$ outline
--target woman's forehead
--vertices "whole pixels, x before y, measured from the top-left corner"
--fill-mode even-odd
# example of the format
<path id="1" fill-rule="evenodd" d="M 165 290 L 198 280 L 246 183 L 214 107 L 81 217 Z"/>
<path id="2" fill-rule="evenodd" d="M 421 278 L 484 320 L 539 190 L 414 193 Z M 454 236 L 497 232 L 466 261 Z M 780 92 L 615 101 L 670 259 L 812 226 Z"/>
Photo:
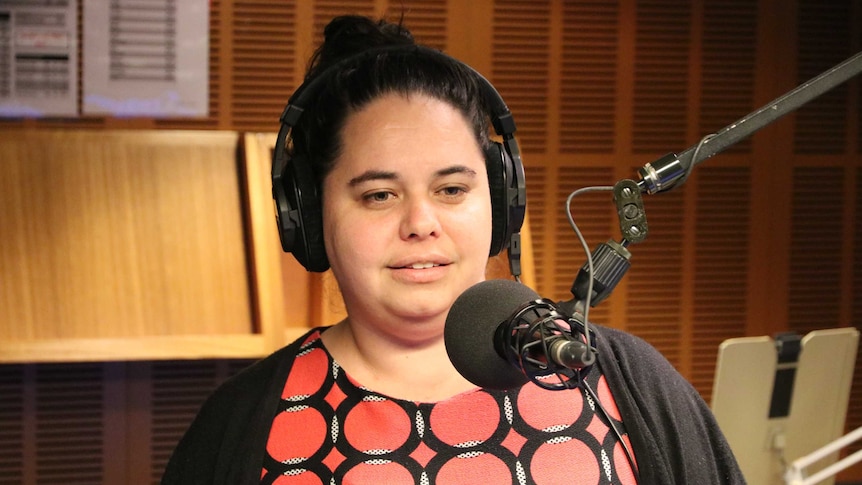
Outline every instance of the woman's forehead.
<path id="1" fill-rule="evenodd" d="M 456 165 L 462 165 L 475 171 L 484 164 L 484 158 L 472 128 L 460 112 L 446 102 L 424 95 L 405 96 L 396 94 L 389 94 L 380 97 L 350 115 L 343 126 L 340 153 L 336 160 L 335 168 L 341 167 L 351 172 L 350 179 L 368 171 L 399 172 L 405 170 L 423 170 L 434 172 Z"/>

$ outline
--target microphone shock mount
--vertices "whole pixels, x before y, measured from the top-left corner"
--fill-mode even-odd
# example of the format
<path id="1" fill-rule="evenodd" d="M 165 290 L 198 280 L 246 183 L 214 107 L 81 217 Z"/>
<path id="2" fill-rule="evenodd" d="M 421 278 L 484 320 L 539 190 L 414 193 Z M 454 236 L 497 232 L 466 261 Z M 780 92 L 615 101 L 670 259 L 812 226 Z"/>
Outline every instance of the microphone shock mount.
<path id="1" fill-rule="evenodd" d="M 497 328 L 498 335 L 495 341 L 503 343 L 502 348 L 498 349 L 502 357 L 521 370 L 533 382 L 540 387 L 551 390 L 572 389 L 580 387 L 595 360 L 596 348 L 588 347 L 583 338 L 586 331 L 582 318 L 578 319 L 579 315 L 570 317 L 561 313 L 553 302 L 547 299 L 539 299 L 524 304 L 506 321 Z M 595 339 L 592 334 L 589 340 L 594 343 Z"/>

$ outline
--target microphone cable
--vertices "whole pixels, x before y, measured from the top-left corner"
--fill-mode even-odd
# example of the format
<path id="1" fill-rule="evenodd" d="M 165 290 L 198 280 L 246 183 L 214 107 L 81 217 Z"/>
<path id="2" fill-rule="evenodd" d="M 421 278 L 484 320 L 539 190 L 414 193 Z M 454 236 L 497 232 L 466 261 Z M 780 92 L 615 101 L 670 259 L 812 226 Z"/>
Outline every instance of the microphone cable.
<path id="1" fill-rule="evenodd" d="M 579 240 L 586 255 L 589 275 L 587 291 L 583 311 L 585 342 L 588 348 L 592 348 L 589 326 L 589 309 L 591 305 L 594 279 L 594 269 L 592 255 L 589 247 L 582 233 L 574 220 L 571 209 L 571 202 L 576 196 L 591 192 L 596 192 L 613 191 L 613 186 L 595 186 L 578 189 L 569 194 L 566 201 L 566 215 L 569 223 Z"/>
<path id="2" fill-rule="evenodd" d="M 703 161 L 697 158 L 702 149 L 709 141 L 717 136 L 717 133 L 711 133 L 702 137 L 697 144 L 693 152 L 690 162 L 687 166 L 682 176 L 676 181 L 673 184 L 668 190 L 670 190 L 682 186 L 687 180 L 697 164 Z"/>
<path id="3" fill-rule="evenodd" d="M 589 310 L 591 306 L 594 278 L 593 258 L 589 247 L 580 229 L 577 225 L 572 214 L 571 205 L 573 198 L 586 193 L 614 191 L 614 186 L 594 186 L 578 189 L 569 194 L 566 200 L 566 215 L 570 226 L 575 233 L 586 255 L 586 259 L 589 275 L 583 311 L 583 322 L 585 338 L 585 344 L 592 349 L 589 325 Z M 628 461 L 636 482 L 639 483 L 639 473 L 633 453 L 628 443 L 624 440 L 624 436 L 616 425 L 596 393 L 585 379 L 582 383 L 586 393 L 604 417 L 608 425 L 621 445 Z M 711 136 L 703 138 L 694 153 L 700 149 L 700 145 L 706 142 Z"/>
<path id="4" fill-rule="evenodd" d="M 599 410 L 606 420 L 608 425 L 621 445 L 623 449 L 635 479 L 636 484 L 640 482 L 638 470 L 633 453 L 629 445 L 623 438 L 623 434 L 616 425 L 608 412 L 602 404 L 597 394 L 586 381 L 583 381 L 584 388 L 589 398 Z"/>

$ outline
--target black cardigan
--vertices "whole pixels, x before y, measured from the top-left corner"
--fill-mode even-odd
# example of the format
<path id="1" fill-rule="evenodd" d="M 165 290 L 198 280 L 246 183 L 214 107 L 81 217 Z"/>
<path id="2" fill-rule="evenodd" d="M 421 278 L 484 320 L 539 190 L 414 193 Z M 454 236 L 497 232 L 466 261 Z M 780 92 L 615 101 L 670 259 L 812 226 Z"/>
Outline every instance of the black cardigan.
<path id="1" fill-rule="evenodd" d="M 653 346 L 634 336 L 614 329 L 595 325 L 597 362 L 608 383 L 631 441 L 638 468 L 640 484 L 670 485 L 745 484 L 740 469 L 709 408 L 696 391 Z M 208 399 L 173 453 L 162 479 L 162 485 L 217 484 L 221 485 L 258 484 L 267 440 L 283 386 L 304 336 L 239 373 L 220 386 Z"/>

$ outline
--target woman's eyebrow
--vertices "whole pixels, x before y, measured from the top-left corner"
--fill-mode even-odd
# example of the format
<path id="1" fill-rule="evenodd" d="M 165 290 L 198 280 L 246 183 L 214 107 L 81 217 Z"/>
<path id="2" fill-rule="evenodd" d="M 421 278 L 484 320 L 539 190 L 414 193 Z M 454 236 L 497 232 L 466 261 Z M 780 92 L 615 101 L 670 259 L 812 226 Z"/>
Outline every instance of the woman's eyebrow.
<path id="1" fill-rule="evenodd" d="M 398 178 L 397 174 L 393 172 L 373 170 L 369 170 L 351 179 L 348 184 L 352 187 L 368 181 L 377 180 L 394 180 Z"/>
<path id="2" fill-rule="evenodd" d="M 455 165 L 437 171 L 436 174 L 439 178 L 440 177 L 446 176 L 454 174 L 466 174 L 472 176 L 476 176 L 476 171 L 466 166 L 462 165 Z"/>
<path id="3" fill-rule="evenodd" d="M 349 186 L 353 187 L 368 181 L 379 180 L 395 180 L 399 178 L 397 173 L 393 172 L 376 170 L 369 170 L 351 179 L 348 183 Z M 471 176 L 476 176 L 476 171 L 464 165 L 455 165 L 438 170 L 435 174 L 438 177 L 442 177 L 455 174 L 465 174 Z"/>

